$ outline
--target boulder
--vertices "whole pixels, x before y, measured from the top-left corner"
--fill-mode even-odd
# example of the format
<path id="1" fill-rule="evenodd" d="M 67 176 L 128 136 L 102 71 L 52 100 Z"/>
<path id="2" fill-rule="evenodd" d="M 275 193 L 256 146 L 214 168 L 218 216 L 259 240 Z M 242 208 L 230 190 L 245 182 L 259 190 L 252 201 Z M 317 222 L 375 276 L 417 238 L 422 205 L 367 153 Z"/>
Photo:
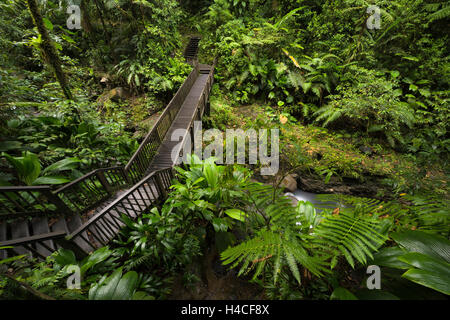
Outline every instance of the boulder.
<path id="1" fill-rule="evenodd" d="M 286 189 L 291 192 L 295 192 L 297 189 L 297 182 L 294 176 L 295 175 L 289 174 L 283 179 L 280 185 L 280 187 L 282 187 Z"/>
<path id="2" fill-rule="evenodd" d="M 121 98 L 122 99 L 126 99 L 130 97 L 130 93 L 125 89 L 122 87 L 117 87 L 115 88 L 110 90 L 104 93 L 97 99 L 97 103 L 102 106 L 106 102 L 111 100 L 112 101 L 119 102 Z"/>

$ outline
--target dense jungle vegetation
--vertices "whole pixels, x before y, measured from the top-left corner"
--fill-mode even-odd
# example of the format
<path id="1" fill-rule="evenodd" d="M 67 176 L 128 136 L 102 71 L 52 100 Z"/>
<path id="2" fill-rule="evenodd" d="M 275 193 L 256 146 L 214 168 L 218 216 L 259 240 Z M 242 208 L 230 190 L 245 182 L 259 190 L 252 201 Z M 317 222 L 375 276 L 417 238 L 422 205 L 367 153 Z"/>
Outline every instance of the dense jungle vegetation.
<path id="1" fill-rule="evenodd" d="M 203 119 L 204 128 L 280 129 L 280 172 L 274 177 L 261 176 L 259 165 L 217 165 L 214 158 L 192 161 L 190 166 L 176 167 L 177 176 L 166 201 L 135 220 L 122 216 L 126 225 L 113 242 L 80 260 L 71 250 L 60 249 L 44 261 L 18 256 L 0 260 L 0 296 L 5 299 L 282 299 L 447 299 L 450 294 L 449 151 L 450 84 L 449 34 L 450 4 L 440 0 L 152 0 L 0 0 L 0 186 L 64 185 L 97 168 L 126 164 L 193 67 L 184 60 L 183 52 L 191 36 L 201 36 L 198 62 L 212 64 L 216 58 L 215 82 L 211 94 L 211 114 Z M 301 190 L 319 194 L 315 203 L 287 198 L 285 180 L 295 180 Z M 373 265 L 381 267 L 381 289 L 369 290 L 367 267 Z M 67 8 L 75 4 L 81 11 L 80 29 L 71 29 Z M 74 289 L 66 285 L 75 265 L 81 269 L 81 285 Z M 380 28 L 368 28 L 374 13 L 367 10 L 372 4 L 380 8 Z"/>

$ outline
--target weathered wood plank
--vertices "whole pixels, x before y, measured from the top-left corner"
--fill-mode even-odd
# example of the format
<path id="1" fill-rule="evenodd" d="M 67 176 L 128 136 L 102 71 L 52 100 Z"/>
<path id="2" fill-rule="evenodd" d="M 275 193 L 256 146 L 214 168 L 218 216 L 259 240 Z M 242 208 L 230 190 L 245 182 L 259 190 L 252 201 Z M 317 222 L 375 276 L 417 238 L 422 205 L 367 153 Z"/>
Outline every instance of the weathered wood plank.
<path id="1" fill-rule="evenodd" d="M 28 224 L 29 223 L 25 220 L 26 221 L 18 221 L 11 223 L 11 235 L 13 240 L 20 238 L 25 238 L 30 236 Z M 31 254 L 31 252 L 23 247 L 21 246 L 15 246 L 13 250 L 16 253 L 20 255 L 27 254 Z"/>
<path id="2" fill-rule="evenodd" d="M 31 222 L 33 234 L 34 235 L 46 234 L 50 232 L 50 230 L 47 217 L 34 217 Z M 54 244 L 52 240 L 48 240 L 43 243 L 46 245 L 44 246 L 36 242 L 36 250 L 41 254 L 44 256 L 47 256 L 51 254 L 55 249 L 55 248 Z M 46 246 L 53 250 L 49 251 L 45 246 Z"/>

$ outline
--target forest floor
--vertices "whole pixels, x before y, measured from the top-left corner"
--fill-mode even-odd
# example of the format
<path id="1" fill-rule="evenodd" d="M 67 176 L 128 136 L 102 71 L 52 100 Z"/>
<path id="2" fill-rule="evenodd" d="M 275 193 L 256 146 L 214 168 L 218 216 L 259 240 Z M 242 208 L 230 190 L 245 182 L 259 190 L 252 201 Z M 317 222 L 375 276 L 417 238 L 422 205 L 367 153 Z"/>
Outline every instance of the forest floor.
<path id="1" fill-rule="evenodd" d="M 229 270 L 228 267 L 222 265 L 216 248 L 213 243 L 200 258 L 197 265 L 198 269 L 195 273 L 200 280 L 189 286 L 184 285 L 181 274 L 175 282 L 170 299 L 175 300 L 256 300 L 264 299 L 264 289 L 257 285 L 250 283 L 248 278 L 243 276 L 238 277 L 236 270 Z"/>

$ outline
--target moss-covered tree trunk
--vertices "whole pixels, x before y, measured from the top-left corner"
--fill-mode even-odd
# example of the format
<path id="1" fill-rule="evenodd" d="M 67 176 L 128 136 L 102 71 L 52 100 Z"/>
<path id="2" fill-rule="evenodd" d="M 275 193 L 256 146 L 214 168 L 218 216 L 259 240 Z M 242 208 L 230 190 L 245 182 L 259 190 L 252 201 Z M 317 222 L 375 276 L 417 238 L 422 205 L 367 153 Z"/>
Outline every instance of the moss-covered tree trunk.
<path id="1" fill-rule="evenodd" d="M 40 45 L 44 58 L 45 62 L 51 66 L 60 85 L 66 98 L 73 101 L 73 97 L 71 92 L 66 78 L 64 73 L 62 69 L 62 64 L 58 54 L 50 38 L 46 28 L 43 22 L 42 16 L 38 7 L 36 0 L 27 0 L 28 7 L 34 22 L 41 36 L 42 41 Z"/>

